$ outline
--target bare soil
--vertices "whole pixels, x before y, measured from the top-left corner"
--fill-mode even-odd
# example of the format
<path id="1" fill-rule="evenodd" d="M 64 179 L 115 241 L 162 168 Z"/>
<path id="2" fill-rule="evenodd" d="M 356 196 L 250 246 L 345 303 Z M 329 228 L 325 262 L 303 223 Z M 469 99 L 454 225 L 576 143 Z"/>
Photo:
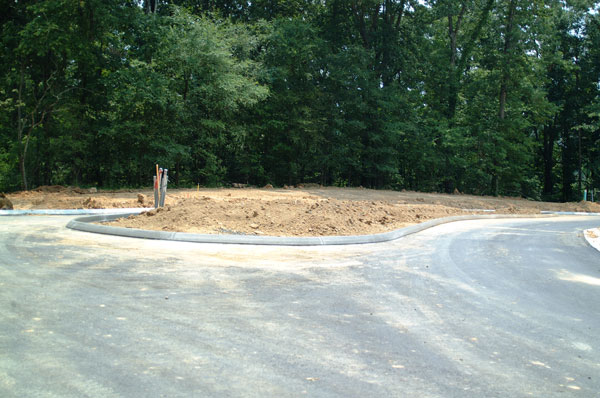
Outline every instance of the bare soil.
<path id="1" fill-rule="evenodd" d="M 314 236 L 367 234 L 384 232 L 436 218 L 458 215 L 476 214 L 539 214 L 541 210 L 592 212 L 600 212 L 600 204 L 590 202 L 570 203 L 554 203 L 538 202 L 515 198 L 482 197 L 458 194 L 454 195 L 427 193 L 311 186 L 287 189 L 259 188 L 180 190 L 168 190 L 165 207 L 114 221 L 110 225 L 143 229 L 215 234 L 241 234 L 287 236 Z M 40 187 L 36 191 L 19 192 L 6 195 L 16 209 L 57 209 L 153 207 L 153 192 L 149 190 L 90 191 L 86 189 L 58 186 Z M 483 210 L 496 210 L 491 213 Z"/>

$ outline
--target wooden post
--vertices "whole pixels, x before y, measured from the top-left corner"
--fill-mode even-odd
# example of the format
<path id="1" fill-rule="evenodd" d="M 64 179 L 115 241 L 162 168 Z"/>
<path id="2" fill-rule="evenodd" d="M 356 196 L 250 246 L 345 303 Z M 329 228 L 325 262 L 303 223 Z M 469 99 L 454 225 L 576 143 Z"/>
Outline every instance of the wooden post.
<path id="1" fill-rule="evenodd" d="M 158 208 L 160 205 L 160 193 L 161 179 L 161 175 L 159 170 L 159 166 L 157 163 L 156 166 L 155 187 L 155 208 Z"/>
<path id="2" fill-rule="evenodd" d="M 159 199 L 158 194 L 158 186 L 157 175 L 153 176 L 154 188 L 154 207 L 157 208 L 158 208 Z"/>
<path id="3" fill-rule="evenodd" d="M 164 171 L 162 171 L 161 183 L 160 190 L 160 205 L 162 208 L 165 204 L 166 195 L 168 179 L 168 169 L 164 169 Z"/>

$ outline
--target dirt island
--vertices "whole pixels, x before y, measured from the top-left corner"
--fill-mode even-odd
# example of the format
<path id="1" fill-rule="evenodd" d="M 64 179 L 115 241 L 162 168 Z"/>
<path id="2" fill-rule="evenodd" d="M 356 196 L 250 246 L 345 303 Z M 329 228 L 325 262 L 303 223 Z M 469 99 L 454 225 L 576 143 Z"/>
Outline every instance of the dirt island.
<path id="1" fill-rule="evenodd" d="M 221 188 L 181 189 L 168 191 L 165 207 L 144 212 L 138 215 L 122 218 L 110 224 L 117 226 L 155 230 L 218 234 L 241 234 L 287 236 L 315 236 L 367 234 L 383 232 L 441 217 L 472 214 L 539 214 L 541 210 L 561 211 L 600 212 L 600 204 L 590 202 L 566 203 L 539 202 L 518 198 L 474 196 L 471 195 L 427 193 L 356 188 L 310 187 L 304 186 L 284 189 L 262 188 Z M 152 190 L 121 190 L 111 191 L 55 186 L 51 186 L 7 195 L 16 209 L 54 209 L 154 207 Z"/>

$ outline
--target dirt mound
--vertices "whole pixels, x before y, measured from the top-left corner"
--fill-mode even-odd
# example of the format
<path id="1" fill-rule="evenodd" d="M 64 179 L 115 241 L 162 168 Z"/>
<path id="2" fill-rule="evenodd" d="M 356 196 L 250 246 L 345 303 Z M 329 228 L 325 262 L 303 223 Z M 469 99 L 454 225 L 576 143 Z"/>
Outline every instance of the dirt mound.
<path id="1" fill-rule="evenodd" d="M 60 185 L 53 185 L 51 186 L 43 186 L 37 187 L 37 188 L 33 190 L 37 192 L 50 193 L 54 193 L 63 192 L 68 190 L 68 188 Z"/>
<path id="2" fill-rule="evenodd" d="M 505 214 L 539 214 L 541 210 L 587 212 L 600 212 L 600 205 L 590 202 L 566 203 L 547 203 L 515 198 L 474 196 L 463 194 L 449 195 L 445 194 L 375 190 L 360 188 L 336 188 L 305 184 L 302 188 L 289 186 L 281 190 L 268 185 L 262 189 L 250 188 L 218 189 L 170 190 L 167 195 L 166 208 L 114 223 L 118 225 L 136 228 L 201 233 L 223 233 L 288 236 L 315 236 L 368 234 L 388 231 L 435 218 L 455 215 L 478 214 Z M 132 190 L 98 191 L 58 186 L 40 187 L 38 191 L 28 191 L 13 193 L 7 196 L 16 209 L 126 208 L 154 206 L 152 190 Z"/>
<path id="3" fill-rule="evenodd" d="M 600 212 L 600 204 L 592 202 L 584 201 L 582 201 L 576 204 L 573 204 L 574 211 L 583 212 Z"/>
<path id="4" fill-rule="evenodd" d="M 88 197 L 88 198 L 84 200 L 82 204 L 83 208 L 92 209 L 98 209 L 102 208 L 102 206 L 97 200 L 93 199 L 90 197 Z"/>
<path id="5" fill-rule="evenodd" d="M 4 193 L 0 193 L 0 209 L 12 210 L 13 209 L 13 205 L 11 201 L 6 197 Z"/>
<path id="6" fill-rule="evenodd" d="M 66 187 L 58 186 L 43 186 L 31 191 L 24 191 L 13 193 L 9 195 L 10 199 L 13 203 L 15 208 L 20 209 L 51 209 L 112 208 L 125 208 L 144 207 L 148 204 L 140 203 L 137 198 L 137 191 L 112 191 L 98 192 L 96 188 L 86 189 L 75 187 Z"/>
<path id="7" fill-rule="evenodd" d="M 301 199 L 247 200 L 240 198 L 229 198 L 219 201 L 203 195 L 203 197 L 180 200 L 176 204 L 119 220 L 111 224 L 124 227 L 199 233 L 220 233 L 285 236 L 312 236 L 368 234 L 388 231 L 430 219 L 465 213 L 460 210 L 438 205 L 417 205 L 397 204 L 386 201 L 355 201 L 313 197 L 306 197 Z"/>

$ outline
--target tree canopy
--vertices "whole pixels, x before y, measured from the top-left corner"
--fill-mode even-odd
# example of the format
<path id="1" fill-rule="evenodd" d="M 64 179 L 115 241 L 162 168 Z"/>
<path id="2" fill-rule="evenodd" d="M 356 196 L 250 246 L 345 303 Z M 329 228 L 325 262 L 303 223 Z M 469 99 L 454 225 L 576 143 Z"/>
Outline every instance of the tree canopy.
<path id="1" fill-rule="evenodd" d="M 580 201 L 583 191 L 600 187 L 600 3 L 589 0 L 260 0 L 250 2 L 235 0 L 66 0 L 22 1 L 1 0 L 0 59 L 0 192 L 56 184 L 106 187 L 149 186 L 156 162 L 171 169 L 171 184 L 216 186 L 231 183 L 287 185 L 310 182 L 331 185 L 518 196 L 544 200 Z"/>

